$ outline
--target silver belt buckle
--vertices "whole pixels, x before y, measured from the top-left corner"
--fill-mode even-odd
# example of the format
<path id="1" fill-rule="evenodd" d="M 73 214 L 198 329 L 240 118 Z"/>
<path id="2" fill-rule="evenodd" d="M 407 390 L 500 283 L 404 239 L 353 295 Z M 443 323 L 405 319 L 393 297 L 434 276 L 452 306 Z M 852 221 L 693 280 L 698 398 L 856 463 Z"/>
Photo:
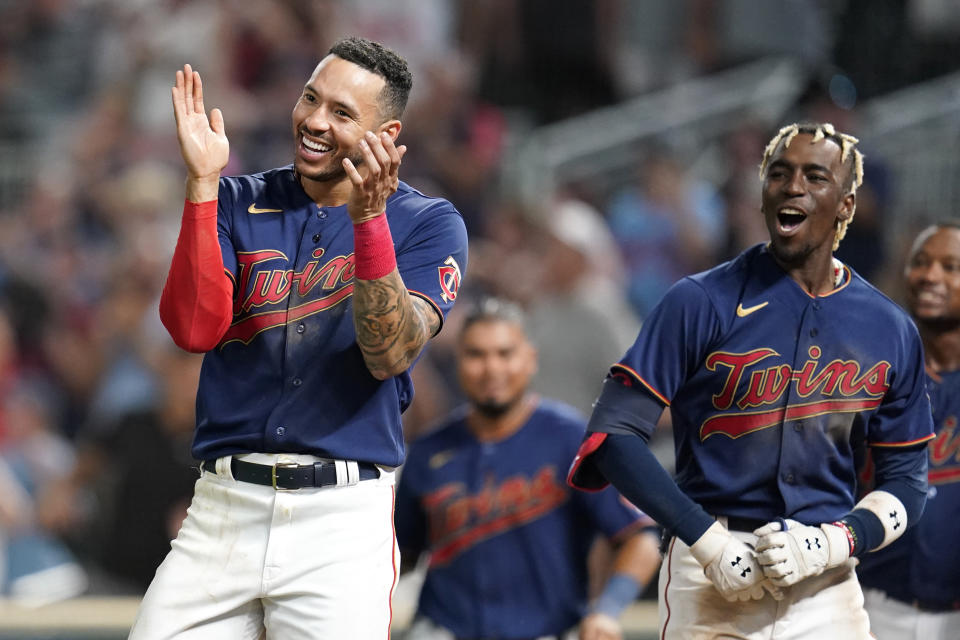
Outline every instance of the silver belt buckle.
<path id="1" fill-rule="evenodd" d="M 277 461 L 271 468 L 271 480 L 273 489 L 277 491 L 293 491 L 298 489 L 292 488 L 278 487 L 277 482 L 277 468 L 295 468 L 299 466 L 299 463 L 291 461 Z"/>

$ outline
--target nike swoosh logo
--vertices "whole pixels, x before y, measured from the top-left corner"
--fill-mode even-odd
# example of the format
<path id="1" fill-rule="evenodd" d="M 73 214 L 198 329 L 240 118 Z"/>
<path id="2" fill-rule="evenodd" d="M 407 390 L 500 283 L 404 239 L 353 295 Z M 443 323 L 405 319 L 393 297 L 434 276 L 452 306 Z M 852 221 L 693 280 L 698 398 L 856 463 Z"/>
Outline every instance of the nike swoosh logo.
<path id="1" fill-rule="evenodd" d="M 282 212 L 282 209 L 264 208 L 258 208 L 255 203 L 251 203 L 247 211 L 251 214 L 255 214 L 275 212 Z"/>
<path id="2" fill-rule="evenodd" d="M 737 317 L 745 317 L 762 308 L 767 306 L 768 302 L 764 302 L 757 305 L 750 307 L 744 308 L 742 304 L 738 304 L 736 311 Z"/>
<path id="3" fill-rule="evenodd" d="M 432 455 L 427 463 L 431 469 L 436 469 L 445 465 L 455 456 L 455 450 L 445 450 Z"/>

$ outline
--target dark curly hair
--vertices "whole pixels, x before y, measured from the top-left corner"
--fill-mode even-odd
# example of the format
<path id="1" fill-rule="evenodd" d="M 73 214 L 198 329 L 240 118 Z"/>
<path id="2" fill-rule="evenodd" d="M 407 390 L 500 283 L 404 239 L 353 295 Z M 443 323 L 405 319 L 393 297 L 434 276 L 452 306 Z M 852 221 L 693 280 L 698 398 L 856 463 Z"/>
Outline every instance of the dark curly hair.
<path id="1" fill-rule="evenodd" d="M 374 41 L 359 37 L 349 37 L 337 41 L 328 52 L 384 78 L 386 83 L 379 97 L 379 105 L 382 116 L 386 119 L 399 119 L 404 111 L 412 85 L 412 77 L 405 60 L 395 52 Z"/>
<path id="2" fill-rule="evenodd" d="M 515 303 L 509 300 L 490 296 L 479 298 L 469 309 L 461 327 L 461 337 L 469 327 L 480 322 L 503 322 L 517 326 L 526 334 L 527 330 L 527 322 L 523 310 Z"/>

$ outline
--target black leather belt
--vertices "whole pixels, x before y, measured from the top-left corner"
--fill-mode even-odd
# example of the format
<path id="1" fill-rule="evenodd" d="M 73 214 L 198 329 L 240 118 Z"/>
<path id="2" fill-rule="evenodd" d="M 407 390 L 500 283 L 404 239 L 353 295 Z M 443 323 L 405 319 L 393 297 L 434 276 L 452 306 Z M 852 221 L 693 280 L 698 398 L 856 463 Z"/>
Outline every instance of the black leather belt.
<path id="1" fill-rule="evenodd" d="M 771 521 L 767 520 L 734 516 L 725 516 L 727 521 L 727 529 L 731 531 L 752 532 L 756 529 L 766 525 Z"/>
<path id="2" fill-rule="evenodd" d="M 948 601 L 936 601 L 921 599 L 915 599 L 909 602 L 916 608 L 922 611 L 938 613 L 954 611 L 960 610 L 960 600 Z"/>
<path id="3" fill-rule="evenodd" d="M 333 461 L 324 461 L 302 466 L 293 462 L 280 462 L 274 465 L 266 465 L 249 462 L 233 457 L 231 461 L 231 470 L 233 478 L 237 480 L 271 487 L 282 490 L 293 490 L 305 488 L 318 488 L 338 485 L 337 464 Z M 372 463 L 357 462 L 359 481 L 379 478 L 379 468 Z M 216 474 L 216 460 L 209 460 L 202 463 L 203 470 Z"/>

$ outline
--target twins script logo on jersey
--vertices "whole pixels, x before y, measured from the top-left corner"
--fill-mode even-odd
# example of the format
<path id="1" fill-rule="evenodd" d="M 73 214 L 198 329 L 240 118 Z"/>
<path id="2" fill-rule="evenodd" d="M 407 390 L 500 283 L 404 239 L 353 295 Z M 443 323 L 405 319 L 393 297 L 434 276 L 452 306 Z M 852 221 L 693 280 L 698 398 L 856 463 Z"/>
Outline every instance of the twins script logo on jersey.
<path id="1" fill-rule="evenodd" d="M 933 440 L 929 443 L 930 467 L 928 478 L 930 484 L 945 484 L 960 481 L 960 433 L 956 429 L 958 421 L 956 416 L 949 416 L 944 421 L 942 427 Z"/>
<path id="2" fill-rule="evenodd" d="M 864 372 L 857 361 L 834 359 L 821 367 L 819 360 L 823 352 L 819 346 L 811 346 L 808 351 L 809 358 L 800 369 L 794 370 L 790 364 L 779 364 L 762 368 L 755 366 L 762 361 L 780 355 L 772 349 L 762 348 L 743 353 L 714 352 L 707 357 L 705 366 L 709 371 L 728 372 L 721 391 L 711 397 L 713 406 L 722 412 L 735 407 L 740 410 L 712 416 L 701 425 L 700 433 L 701 441 L 714 434 L 722 434 L 735 438 L 788 421 L 815 417 L 827 413 L 849 413 L 874 408 L 880 405 L 889 387 L 887 378 L 891 365 L 885 361 L 878 362 Z M 782 398 L 792 383 L 795 398 L 811 398 L 811 402 L 795 402 L 784 405 Z"/>
<path id="3" fill-rule="evenodd" d="M 440 284 L 442 292 L 441 296 L 444 302 L 450 302 L 456 299 L 461 279 L 461 272 L 460 267 L 456 260 L 452 256 L 448 256 L 443 265 L 438 267 Z"/>
<path id="4" fill-rule="evenodd" d="M 428 515 L 432 545 L 431 564 L 444 565 L 461 553 L 482 541 L 530 522 L 555 509 L 568 499 L 568 492 L 557 478 L 554 466 L 544 466 L 531 478 L 520 475 L 509 477 L 499 483 L 489 480 L 481 491 L 475 494 L 468 493 L 462 483 L 457 482 L 444 485 L 423 497 L 422 503 Z"/>
<path id="5" fill-rule="evenodd" d="M 268 329 L 285 325 L 330 308 L 349 297 L 353 293 L 354 254 L 336 256 L 320 264 L 325 251 L 322 247 L 312 253 L 313 258 L 298 272 L 288 269 L 270 269 L 271 263 L 289 264 L 289 258 L 281 251 L 271 250 L 238 253 L 237 297 L 234 302 L 234 320 L 221 342 L 220 348 L 230 342 L 239 341 L 246 345 L 258 334 Z M 286 302 L 292 290 L 305 302 L 288 308 Z"/>

